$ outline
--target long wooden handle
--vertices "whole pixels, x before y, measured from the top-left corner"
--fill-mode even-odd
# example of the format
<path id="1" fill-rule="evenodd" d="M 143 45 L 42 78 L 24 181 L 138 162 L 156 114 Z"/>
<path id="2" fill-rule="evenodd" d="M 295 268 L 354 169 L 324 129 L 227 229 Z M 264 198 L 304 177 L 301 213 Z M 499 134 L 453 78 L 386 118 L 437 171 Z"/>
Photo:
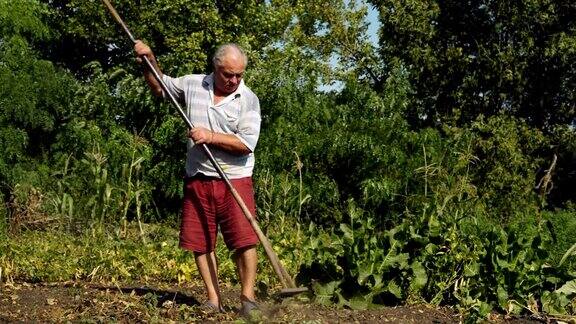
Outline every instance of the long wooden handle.
<path id="1" fill-rule="evenodd" d="M 295 284 L 290 276 L 280 262 L 277 255 L 274 251 L 270 242 L 262 231 L 258 223 L 251 213 L 239 194 L 232 185 L 229 188 L 232 194 L 240 206 L 244 214 L 247 218 L 258 237 L 263 246 L 266 253 L 271 263 L 273 268 L 281 282 L 284 288 L 296 288 Z"/>
<path id="2" fill-rule="evenodd" d="M 122 28 L 129 37 L 131 41 L 135 43 L 136 39 L 130 31 L 129 29 L 115 9 L 112 5 L 108 0 L 103 0 L 104 3 L 113 17 Z"/>
<path id="3" fill-rule="evenodd" d="M 291 277 L 280 262 L 269 241 L 260 228 L 257 222 L 243 200 L 230 181 L 206 144 L 201 144 L 201 147 L 220 176 L 223 179 L 251 225 L 263 246 L 267 256 L 270 261 L 275 272 L 282 284 L 284 288 L 295 288 L 295 285 Z M 177 109 L 180 115 L 190 129 L 194 126 L 176 99 L 170 91 L 158 72 L 148 58 L 144 55 L 143 59 L 149 69 L 153 74 L 155 78 L 159 83 L 164 92 Z M 107 0 L 102 0 L 113 17 L 125 32 L 133 43 L 137 41 L 111 3 Z"/>

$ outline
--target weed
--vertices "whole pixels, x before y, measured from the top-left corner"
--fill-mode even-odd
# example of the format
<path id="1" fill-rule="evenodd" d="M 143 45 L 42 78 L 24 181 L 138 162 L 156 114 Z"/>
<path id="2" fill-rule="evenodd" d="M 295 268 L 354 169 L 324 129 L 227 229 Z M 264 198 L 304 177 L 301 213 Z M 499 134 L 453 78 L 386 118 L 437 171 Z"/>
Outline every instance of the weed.
<path id="1" fill-rule="evenodd" d="M 9 205 L 8 227 L 10 232 L 17 233 L 23 229 L 33 229 L 44 228 L 52 224 L 56 219 L 47 214 L 45 210 L 45 201 L 46 197 L 43 192 L 34 186 L 23 184 L 17 184 L 12 190 L 12 196 Z"/>

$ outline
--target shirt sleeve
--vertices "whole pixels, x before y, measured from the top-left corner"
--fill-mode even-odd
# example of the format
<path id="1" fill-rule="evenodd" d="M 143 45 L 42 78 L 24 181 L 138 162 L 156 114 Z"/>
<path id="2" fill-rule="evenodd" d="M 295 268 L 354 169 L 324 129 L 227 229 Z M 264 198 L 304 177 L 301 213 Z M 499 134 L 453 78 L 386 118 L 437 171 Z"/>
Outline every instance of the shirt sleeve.
<path id="1" fill-rule="evenodd" d="M 241 113 L 238 124 L 238 132 L 235 134 L 240 140 L 250 151 L 254 152 L 259 136 L 260 131 L 261 117 L 259 99 L 254 95 L 246 98 L 245 103 L 246 107 L 242 107 Z"/>
<path id="2" fill-rule="evenodd" d="M 184 77 L 175 78 L 165 75 L 164 74 L 162 78 L 167 87 L 167 88 L 179 103 L 183 104 L 184 102 Z M 163 96 L 164 98 L 168 98 L 168 96 L 163 89 Z"/>

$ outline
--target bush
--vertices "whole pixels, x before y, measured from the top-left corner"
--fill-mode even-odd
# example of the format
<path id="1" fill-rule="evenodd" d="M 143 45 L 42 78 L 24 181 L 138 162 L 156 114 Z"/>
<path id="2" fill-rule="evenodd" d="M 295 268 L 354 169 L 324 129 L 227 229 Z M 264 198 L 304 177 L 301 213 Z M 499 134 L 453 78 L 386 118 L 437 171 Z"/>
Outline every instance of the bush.
<path id="1" fill-rule="evenodd" d="M 7 224 L 8 216 L 8 209 L 7 211 L 5 200 L 2 193 L 0 191 L 0 237 L 2 240 L 7 237 L 7 233 L 8 223 Z"/>
<path id="2" fill-rule="evenodd" d="M 576 244 L 576 236 L 573 234 L 576 233 L 576 210 L 572 207 L 565 210 L 559 210 L 544 213 L 543 218 L 549 221 L 552 225 L 552 229 L 555 235 L 554 239 L 555 239 L 554 243 L 550 248 L 550 260 L 552 265 L 557 266 L 562 258 L 567 252 L 571 248 Z M 563 266 L 567 270 L 576 273 L 576 256 L 569 257 L 568 255 Z"/>

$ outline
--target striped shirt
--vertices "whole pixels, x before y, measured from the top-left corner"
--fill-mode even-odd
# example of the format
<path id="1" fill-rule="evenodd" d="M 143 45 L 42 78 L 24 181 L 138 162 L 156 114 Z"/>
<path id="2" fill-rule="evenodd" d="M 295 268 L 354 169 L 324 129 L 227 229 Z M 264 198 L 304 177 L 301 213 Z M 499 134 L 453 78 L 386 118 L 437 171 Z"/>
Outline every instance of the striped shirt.
<path id="1" fill-rule="evenodd" d="M 211 146 L 211 150 L 216 160 L 230 179 L 248 177 L 252 175 L 255 160 L 253 153 L 259 137 L 261 118 L 259 100 L 255 94 L 246 86 L 242 80 L 236 91 L 222 100 L 218 104 L 214 104 L 213 74 L 208 75 L 188 75 L 178 78 L 174 78 L 164 75 L 163 80 L 166 84 L 168 89 L 185 108 L 185 112 L 192 123 L 196 127 L 204 127 L 218 133 L 233 134 L 252 152 L 247 155 L 234 155 Z M 199 173 L 213 177 L 220 177 L 209 160 L 200 145 L 195 145 L 193 141 L 189 139 L 187 145 L 186 175 L 190 177 Z"/>

